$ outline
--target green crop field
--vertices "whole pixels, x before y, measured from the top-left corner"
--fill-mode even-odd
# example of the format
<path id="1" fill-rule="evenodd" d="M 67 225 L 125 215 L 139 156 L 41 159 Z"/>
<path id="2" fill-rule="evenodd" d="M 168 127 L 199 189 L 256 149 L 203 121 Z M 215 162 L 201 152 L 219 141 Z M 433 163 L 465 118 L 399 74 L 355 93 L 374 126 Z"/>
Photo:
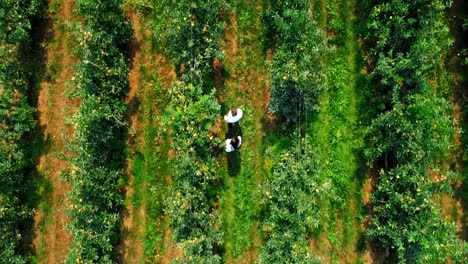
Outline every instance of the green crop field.
<path id="1" fill-rule="evenodd" d="M 465 263 L 468 258 L 468 180 L 468 105 L 468 2 L 460 0 L 269 0 L 21 0 L 0 0 L 0 264 L 39 263 L 257 263 Z M 224 116 L 234 108 L 242 110 L 242 118 L 235 124 L 226 123 Z M 241 146 L 229 145 L 228 140 L 240 135 Z"/>

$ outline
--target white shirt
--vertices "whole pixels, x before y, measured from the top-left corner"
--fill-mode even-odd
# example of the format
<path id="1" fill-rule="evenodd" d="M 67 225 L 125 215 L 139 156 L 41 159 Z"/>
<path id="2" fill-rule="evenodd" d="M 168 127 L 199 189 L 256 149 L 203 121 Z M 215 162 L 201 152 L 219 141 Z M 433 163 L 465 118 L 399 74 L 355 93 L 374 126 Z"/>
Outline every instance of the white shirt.
<path id="1" fill-rule="evenodd" d="M 230 138 L 226 140 L 226 152 L 231 152 L 235 151 L 235 150 L 231 144 L 231 140 L 233 139 Z M 238 135 L 239 143 L 237 147 L 238 149 L 241 145 L 241 137 L 239 136 Z"/>
<path id="2" fill-rule="evenodd" d="M 238 121 L 242 118 L 243 114 L 243 111 L 241 109 L 237 109 L 237 113 L 234 117 L 231 112 L 230 110 L 227 115 L 224 116 L 224 120 L 228 123 L 234 123 Z"/>

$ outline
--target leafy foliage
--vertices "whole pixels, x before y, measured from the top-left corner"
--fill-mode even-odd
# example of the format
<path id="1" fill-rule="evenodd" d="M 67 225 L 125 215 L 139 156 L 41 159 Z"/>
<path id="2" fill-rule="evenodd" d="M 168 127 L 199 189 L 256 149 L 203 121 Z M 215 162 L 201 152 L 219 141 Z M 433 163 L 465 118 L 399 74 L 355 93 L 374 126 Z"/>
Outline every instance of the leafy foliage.
<path id="1" fill-rule="evenodd" d="M 425 96 L 421 94 L 416 94 L 405 97 L 405 103 L 399 102 L 395 102 L 393 109 L 382 114 L 374 120 L 370 128 L 372 136 L 371 139 L 374 148 L 367 150 L 367 155 L 371 160 L 375 160 L 383 155 L 392 156 L 396 164 L 407 163 L 419 164 L 423 167 L 433 166 L 437 163 L 437 158 L 443 157 L 453 144 L 454 126 L 454 121 L 450 115 L 451 105 L 444 99 L 433 96 Z"/>
<path id="2" fill-rule="evenodd" d="M 381 179 L 377 188 L 373 195 L 375 217 L 372 220 L 372 228 L 368 230 L 369 237 L 377 238 L 384 247 L 388 247 L 394 255 L 400 262 L 421 263 L 444 263 L 449 257 L 459 261 L 463 259 L 463 244 L 455 239 L 456 229 L 454 224 L 441 217 L 440 209 L 432 200 L 434 192 L 448 191 L 450 187 L 448 182 L 449 176 L 442 175 L 433 183 L 428 174 L 421 166 L 417 166 L 407 163 L 386 172 L 381 171 Z"/>
<path id="3" fill-rule="evenodd" d="M 169 216 L 175 240 L 184 253 L 183 259 L 175 260 L 181 263 L 221 263 L 220 248 L 223 242 L 223 236 L 220 230 L 219 216 L 213 209 L 217 197 L 214 187 L 216 179 L 216 164 L 212 153 L 221 146 L 221 142 L 212 135 L 209 131 L 220 112 L 220 107 L 214 95 L 214 90 L 207 92 L 209 87 L 204 87 L 204 82 L 211 70 L 211 64 L 215 58 L 222 59 L 222 54 L 220 44 L 223 34 L 224 23 L 221 18 L 226 8 L 226 3 L 222 0 L 212 0 L 210 1 L 161 1 L 156 5 L 157 24 L 165 26 L 159 27 L 154 26 L 155 35 L 159 36 L 158 43 L 168 48 L 164 51 L 179 66 L 180 80 L 173 83 L 169 92 L 169 103 L 163 118 L 163 124 L 170 128 L 172 140 L 171 146 L 175 152 L 175 157 L 169 161 L 174 164 L 172 192 L 171 196 L 167 203 L 167 208 L 166 212 Z"/>
<path id="4" fill-rule="evenodd" d="M 29 84 L 22 60 L 25 49 L 30 41 L 31 18 L 39 12 L 41 1 L 21 1 L 1 0 L 0 5 L 0 187 L 0 263 L 24 263 L 25 259 L 18 251 L 18 247 L 22 238 L 21 224 L 32 216 L 33 210 L 26 206 L 23 201 L 25 178 L 25 170 L 30 161 L 26 150 L 30 134 L 36 125 L 33 115 L 35 111 L 28 103 L 27 93 Z"/>
<path id="5" fill-rule="evenodd" d="M 272 7 L 263 14 L 263 19 L 265 26 L 265 30 L 274 43 L 274 52 L 272 61 L 269 67 L 269 71 L 271 82 L 271 101 L 269 107 L 270 111 L 284 116 L 288 121 L 299 122 L 299 117 L 305 113 L 317 110 L 317 97 L 323 89 L 323 81 L 324 77 L 322 59 L 331 50 L 326 43 L 325 37 L 323 32 L 314 20 L 310 11 L 308 1 L 302 0 L 294 1 L 275 1 Z"/>
<path id="6" fill-rule="evenodd" d="M 2 42 L 1 46 L 2 50 L 8 48 L 9 45 L 27 44 L 30 40 L 30 31 L 31 27 L 30 18 L 39 13 L 39 8 L 44 4 L 42 0 L 29 0 L 25 1 L 11 0 L 1 0 L 0 3 L 0 38 Z"/>
<path id="7" fill-rule="evenodd" d="M 96 33 L 105 33 L 109 39 L 113 40 L 114 44 L 112 48 L 116 48 L 121 50 L 124 49 L 128 42 L 133 36 L 130 22 L 126 20 L 125 15 L 122 11 L 121 6 L 123 1 L 119 0 L 102 0 L 98 1 L 88 0 L 81 0 L 76 2 L 76 12 L 86 21 L 86 25 Z"/>
<path id="8" fill-rule="evenodd" d="M 421 92 L 426 93 L 430 88 L 426 83 L 426 78 L 435 65 L 440 62 L 442 53 L 446 51 L 452 42 L 449 36 L 449 32 L 442 17 L 444 11 L 449 5 L 449 1 L 439 0 L 420 0 L 411 2 L 391 1 L 384 1 L 380 4 L 375 6 L 370 15 L 369 22 L 369 38 L 376 43 L 369 53 L 376 65 L 372 72 L 374 79 L 381 83 L 388 95 L 387 105 L 392 100 L 391 89 L 395 89 L 399 86 L 399 100 L 410 93 Z"/>
<path id="9" fill-rule="evenodd" d="M 162 1 L 158 1 L 155 14 L 158 16 L 155 20 L 160 27 L 154 27 L 155 31 L 155 35 L 159 37 L 160 44 L 165 47 L 165 51 L 179 67 L 181 73 L 192 71 L 192 74 L 185 75 L 185 77 L 191 77 L 204 78 L 206 74 L 210 72 L 212 63 L 215 58 L 222 59 L 224 54 L 221 51 L 220 42 L 224 36 L 223 31 L 225 24 L 222 18 L 228 8 L 225 0 L 193 1 L 175 1 L 166 0 Z"/>
<path id="10" fill-rule="evenodd" d="M 455 261 L 462 261 L 466 244 L 456 239 L 456 227 L 441 216 L 439 207 L 433 201 L 434 195 L 441 192 L 451 193 L 450 180 L 454 178 L 455 174 L 441 165 L 441 160 L 452 149 L 455 127 L 449 102 L 443 98 L 438 97 L 429 83 L 429 79 L 436 63 L 442 59 L 443 53 L 451 43 L 443 17 L 443 12 L 449 5 L 449 1 L 429 0 L 406 2 L 390 0 L 378 3 L 371 13 L 369 23 L 371 40 L 375 42 L 370 54 L 375 61 L 375 67 L 372 72 L 372 76 L 388 99 L 385 103 L 385 111 L 374 119 L 369 129 L 370 139 L 370 148 L 365 151 L 371 163 L 383 162 L 378 184 L 371 200 L 374 206 L 371 227 L 367 234 L 378 241 L 389 250 L 391 257 L 399 262 L 424 263 Z"/>
<path id="11" fill-rule="evenodd" d="M 172 194 L 168 204 L 167 214 L 169 215 L 174 233 L 174 237 L 178 244 L 184 251 L 184 259 L 182 263 L 219 263 L 221 259 L 219 253 L 215 252 L 215 247 L 222 244 L 222 233 L 219 229 L 219 215 L 211 210 L 216 199 L 214 191 L 215 172 L 216 166 L 215 160 L 211 157 L 211 152 L 222 144 L 219 140 L 213 138 L 209 131 L 220 110 L 220 106 L 218 105 L 214 96 L 214 92 L 204 95 L 201 86 L 177 82 L 172 85 L 170 92 L 170 101 L 167 115 L 163 122 L 172 128 L 171 134 L 174 139 L 172 146 L 175 151 L 173 178 L 174 182 Z"/>
<path id="12" fill-rule="evenodd" d="M 370 128 L 374 147 L 367 152 L 368 156 L 375 159 L 384 156 L 391 157 L 389 169 L 381 172 L 379 184 L 372 197 L 375 215 L 372 221 L 373 226 L 369 232 L 370 236 L 378 239 L 383 246 L 391 248 L 401 261 L 426 261 L 442 262 L 446 260 L 450 253 L 456 252 L 455 247 L 460 246 L 455 239 L 456 229 L 453 223 L 449 223 L 440 215 L 440 210 L 432 200 L 433 195 L 440 192 L 451 193 L 449 180 L 453 178 L 453 173 L 438 168 L 437 161 L 444 156 L 453 140 L 454 129 L 453 122 L 449 113 L 450 107 L 447 101 L 440 98 L 426 98 L 418 94 L 407 98 L 409 103 L 405 105 L 400 103 L 396 104 L 394 109 L 383 114 L 375 120 Z M 427 168 L 434 170 L 439 175 L 432 180 Z"/>
<path id="13" fill-rule="evenodd" d="M 304 141 L 301 146 L 297 146 L 295 151 L 283 151 L 280 161 L 273 168 L 272 178 L 265 184 L 263 201 L 266 205 L 265 216 L 262 225 L 267 235 L 265 244 L 261 248 L 259 263 L 318 263 L 319 259 L 311 254 L 308 239 L 313 229 L 318 227 L 320 220 L 320 214 L 318 204 L 330 187 L 329 183 L 318 178 L 320 168 L 310 145 Z"/>
<path id="14" fill-rule="evenodd" d="M 68 211 L 70 218 L 69 228 L 74 238 L 68 254 L 67 263 L 114 263 L 113 246 L 118 242 L 119 212 L 123 202 L 120 180 L 123 176 L 124 138 L 126 126 L 122 120 L 126 109 L 122 99 L 128 88 L 128 68 L 124 61 L 123 48 L 124 44 L 128 42 L 132 34 L 129 24 L 124 20 L 124 16 L 120 8 L 120 1 L 83 1 L 75 1 L 78 12 L 84 19 L 83 25 L 75 24 L 74 29 L 79 39 L 78 54 L 82 57 L 76 68 L 76 74 L 73 80 L 75 94 L 81 99 L 82 103 L 73 118 L 75 130 L 74 138 L 69 147 L 74 154 L 70 161 L 71 166 L 64 175 L 72 188 L 68 196 L 70 204 Z"/>
<path id="15" fill-rule="evenodd" d="M 205 87 L 204 82 L 211 70 L 211 66 L 214 59 L 223 59 L 220 42 L 223 37 L 224 22 L 222 18 L 227 7 L 225 0 L 195 1 L 187 1 L 160 1 L 155 3 L 153 31 L 158 38 L 156 42 L 163 47 L 165 52 L 175 63 L 178 68 L 181 81 L 172 83 L 167 99 L 169 102 L 162 120 L 164 125 L 169 128 L 172 139 L 171 146 L 175 152 L 175 157 L 168 161 L 174 164 L 173 177 L 174 183 L 171 187 L 171 197 L 167 200 L 166 213 L 169 217 L 178 247 L 182 248 L 184 253 L 183 259 L 175 260 L 181 263 L 221 263 L 219 248 L 222 244 L 223 235 L 220 230 L 219 215 L 213 210 L 214 204 L 217 199 L 214 187 L 216 179 L 216 163 L 213 157 L 213 153 L 222 143 L 209 132 L 221 110 L 210 87 Z"/>

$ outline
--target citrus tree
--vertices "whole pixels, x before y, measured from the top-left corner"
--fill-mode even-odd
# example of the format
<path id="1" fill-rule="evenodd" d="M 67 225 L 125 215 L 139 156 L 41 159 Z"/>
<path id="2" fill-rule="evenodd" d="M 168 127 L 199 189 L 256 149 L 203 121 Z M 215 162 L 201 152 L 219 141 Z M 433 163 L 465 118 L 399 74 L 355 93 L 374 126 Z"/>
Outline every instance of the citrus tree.
<path id="1" fill-rule="evenodd" d="M 187 77 L 201 79 L 205 77 L 211 70 L 212 65 L 214 58 L 222 60 L 224 56 L 221 50 L 220 42 L 224 36 L 224 30 L 225 23 L 223 18 L 228 8 L 227 4 L 225 0 L 191 1 L 186 0 L 182 1 L 176 1 L 164 0 L 157 3 L 156 8 L 159 12 L 155 12 L 157 24 L 153 28 L 159 44 L 163 47 L 165 52 L 175 63 L 181 75 L 190 71 L 193 73 L 184 76 Z"/>
<path id="2" fill-rule="evenodd" d="M 430 98 L 417 94 L 406 98 L 407 104 L 397 103 L 393 109 L 384 113 L 374 120 L 370 128 L 373 149 L 368 149 L 367 154 L 372 160 L 383 158 L 388 167 L 380 171 L 379 182 L 372 196 L 374 214 L 371 227 L 367 234 L 381 242 L 399 261 L 422 262 L 430 261 L 437 262 L 444 262 L 452 253 L 456 257 L 457 247 L 462 247 L 456 239 L 456 227 L 441 216 L 440 209 L 433 200 L 434 193 L 451 193 L 450 180 L 454 178 L 454 174 L 438 165 L 438 161 L 444 156 L 452 145 L 454 130 L 453 121 L 450 114 L 450 105 L 446 100 L 439 98 Z M 430 176 L 430 171 L 438 176 Z"/>

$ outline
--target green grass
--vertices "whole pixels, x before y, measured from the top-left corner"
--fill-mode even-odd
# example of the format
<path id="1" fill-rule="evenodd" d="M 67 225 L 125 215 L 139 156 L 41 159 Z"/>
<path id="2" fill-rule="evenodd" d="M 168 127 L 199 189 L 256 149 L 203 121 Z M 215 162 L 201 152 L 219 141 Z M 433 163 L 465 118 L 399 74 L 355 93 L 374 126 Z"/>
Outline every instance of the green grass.
<path id="1" fill-rule="evenodd" d="M 244 116 L 239 123 L 242 129 L 243 144 L 240 150 L 240 170 L 236 175 L 232 175 L 227 167 L 226 154 L 220 154 L 219 162 L 223 164 L 220 171 L 223 181 L 223 186 L 219 193 L 220 210 L 223 226 L 225 245 L 224 261 L 228 263 L 237 263 L 243 261 L 251 263 L 255 261 L 257 252 L 261 241 L 261 232 L 258 227 L 260 211 L 260 190 L 259 186 L 265 178 L 268 170 L 264 155 L 265 146 L 263 122 L 265 113 L 261 106 L 266 99 L 261 90 L 265 90 L 266 56 L 264 52 L 261 23 L 258 14 L 262 13 L 262 4 L 255 1 L 233 1 L 228 3 L 231 8 L 228 20 L 228 29 L 230 38 L 224 48 L 227 52 L 232 48 L 224 62 L 224 67 L 228 74 L 225 85 L 218 95 L 221 100 L 223 115 L 227 112 L 230 107 L 241 107 L 244 111 Z M 233 49 L 228 42 L 234 40 L 237 49 Z M 227 130 L 224 126 L 223 131 Z"/>
<path id="2" fill-rule="evenodd" d="M 264 177 L 266 173 L 264 168 L 263 155 L 259 145 L 262 142 L 253 142 L 256 133 L 254 121 L 255 115 L 245 115 L 241 121 L 243 144 L 239 151 L 240 159 L 240 168 L 237 174 L 233 175 L 228 170 L 228 166 L 225 155 L 222 156 L 220 161 L 226 164 L 220 172 L 224 182 L 222 189 L 219 194 L 221 207 L 221 213 L 225 238 L 226 256 L 228 260 L 235 259 L 240 256 L 246 251 L 256 246 L 255 241 L 258 232 L 253 230 L 257 222 L 260 208 L 259 204 L 260 196 L 258 185 Z M 252 113 L 252 109 L 248 107 L 243 107 L 245 113 Z"/>
<path id="3" fill-rule="evenodd" d="M 49 4 L 49 8 L 48 9 L 49 13 L 53 15 L 57 14 L 60 9 L 62 5 L 62 1 L 60 0 L 56 0 L 58 1 L 55 1 Z"/>
<path id="4" fill-rule="evenodd" d="M 168 175 L 167 156 L 168 147 L 165 141 L 158 140 L 160 133 L 163 133 L 157 122 L 158 115 L 155 108 L 161 106 L 162 102 L 161 87 L 156 78 L 149 76 L 144 77 L 150 79 L 145 82 L 151 84 L 151 80 L 155 82 L 154 86 L 144 90 L 144 96 L 140 97 L 141 102 L 138 119 L 140 121 L 142 137 L 133 156 L 132 170 L 135 177 L 130 187 L 134 190 L 133 196 L 128 198 L 134 209 L 134 219 L 139 227 L 138 233 L 132 233 L 132 238 L 143 242 L 144 256 L 140 256 L 146 261 L 153 260 L 155 256 L 160 255 L 164 250 L 162 243 L 167 224 L 164 218 L 163 208 L 164 198 L 167 194 L 165 174 Z M 140 216 L 137 212 L 144 211 L 144 215 Z"/>
<path id="5" fill-rule="evenodd" d="M 50 82 L 54 83 L 60 71 L 63 67 L 63 66 L 59 60 L 61 59 L 61 55 L 57 55 L 57 58 L 53 61 L 48 64 L 47 67 L 45 75 L 45 79 L 49 82 Z"/>
<path id="6" fill-rule="evenodd" d="M 50 225 L 54 223 L 54 219 L 53 218 L 55 209 L 52 204 L 52 193 L 53 191 L 52 182 L 44 176 L 50 174 L 51 170 L 49 167 L 46 167 L 42 170 L 36 170 L 32 172 L 31 176 L 31 180 L 27 182 L 26 189 L 28 193 L 27 200 L 27 204 L 32 207 L 42 212 L 42 216 L 39 220 L 38 228 L 41 233 L 45 234 L 50 226 Z"/>
<path id="7" fill-rule="evenodd" d="M 28 166 L 27 180 L 25 183 L 25 202 L 27 206 L 41 212 L 41 218 L 38 219 L 37 230 L 34 227 L 34 219 L 31 218 L 26 224 L 28 227 L 24 237 L 27 243 L 23 243 L 23 250 L 28 253 L 29 261 L 32 263 L 36 263 L 45 255 L 47 248 L 46 241 L 43 239 L 40 240 L 37 248 L 33 249 L 31 245 L 35 236 L 35 232 L 46 234 L 55 221 L 54 217 L 56 209 L 53 204 L 53 188 L 51 180 L 46 176 L 51 173 L 51 169 L 47 164 L 41 171 L 38 167 L 37 164 L 40 156 L 49 153 L 48 155 L 54 155 L 52 139 L 49 135 L 46 139 L 42 139 L 40 134 L 36 134 L 31 139 L 32 142 L 27 154 L 30 158 L 31 163 Z"/>
<path id="8" fill-rule="evenodd" d="M 244 168 L 238 177 L 230 177 L 225 179 L 226 183 L 225 190 L 221 191 L 220 194 L 221 203 L 225 209 L 222 216 L 226 220 L 222 223 L 224 224 L 225 237 L 228 238 L 227 244 L 230 245 L 229 250 L 233 257 L 237 257 L 243 251 L 253 246 L 251 229 L 252 229 L 255 223 L 255 216 L 257 212 L 255 198 L 254 187 L 255 187 L 251 177 L 252 176 L 245 172 L 253 168 Z"/>
<path id="9" fill-rule="evenodd" d="M 137 93 L 131 103 L 135 112 L 139 130 L 129 132 L 129 147 L 127 155 L 130 161 L 131 170 L 134 177 L 129 186 L 133 191 L 132 195 L 127 195 L 125 203 L 132 208 L 132 228 L 127 234 L 128 238 L 139 245 L 130 245 L 128 251 L 129 257 L 128 261 L 136 261 L 140 263 L 152 263 L 158 260 L 170 245 L 164 245 L 164 237 L 169 225 L 164 213 L 164 200 L 168 197 L 167 178 L 171 173 L 168 155 L 170 141 L 167 137 L 165 129 L 159 122 L 160 113 L 164 110 L 166 104 L 165 99 L 166 95 L 157 73 L 162 64 L 155 59 L 157 52 L 151 46 L 152 38 L 145 33 L 145 28 L 149 22 L 144 13 L 139 15 L 141 24 L 139 30 L 142 37 L 140 48 L 142 61 L 135 61 L 133 67 L 140 73 Z M 143 252 L 137 252 L 140 245 Z"/>
<path id="10" fill-rule="evenodd" d="M 37 178 L 33 179 L 33 184 L 37 185 L 37 196 L 42 197 L 40 200 L 39 209 L 43 214 L 42 218 L 39 221 L 39 229 L 41 233 L 45 234 L 47 231 L 51 223 L 55 223 L 53 218 L 55 209 L 52 204 L 52 184 L 49 179 L 43 178 Z M 40 172 L 41 175 L 46 175 L 50 174 L 50 168 L 46 167 L 43 171 Z"/>
<path id="11" fill-rule="evenodd" d="M 335 190 L 327 204 L 326 200 L 321 206 L 323 228 L 318 229 L 318 248 L 323 248 L 324 252 L 331 261 L 358 261 L 361 256 L 351 256 L 355 249 L 359 239 L 362 235 L 361 224 L 362 214 L 360 197 L 365 166 L 365 162 L 362 157 L 365 133 L 362 116 L 358 109 L 361 104 L 366 101 L 366 95 L 359 91 L 366 90 L 368 83 L 359 71 L 363 66 L 359 41 L 357 37 L 357 29 L 358 21 L 353 20 L 352 15 L 356 2 L 352 1 L 328 1 L 325 10 L 322 2 L 322 8 L 317 7 L 318 13 L 317 15 L 331 38 L 330 42 L 337 46 L 326 62 L 328 72 L 326 89 L 320 99 L 320 109 L 318 114 L 314 116 L 309 130 L 318 153 L 318 158 L 323 166 L 320 176 L 330 180 Z M 330 244 L 329 246 L 321 245 L 320 237 L 325 237 Z"/>

